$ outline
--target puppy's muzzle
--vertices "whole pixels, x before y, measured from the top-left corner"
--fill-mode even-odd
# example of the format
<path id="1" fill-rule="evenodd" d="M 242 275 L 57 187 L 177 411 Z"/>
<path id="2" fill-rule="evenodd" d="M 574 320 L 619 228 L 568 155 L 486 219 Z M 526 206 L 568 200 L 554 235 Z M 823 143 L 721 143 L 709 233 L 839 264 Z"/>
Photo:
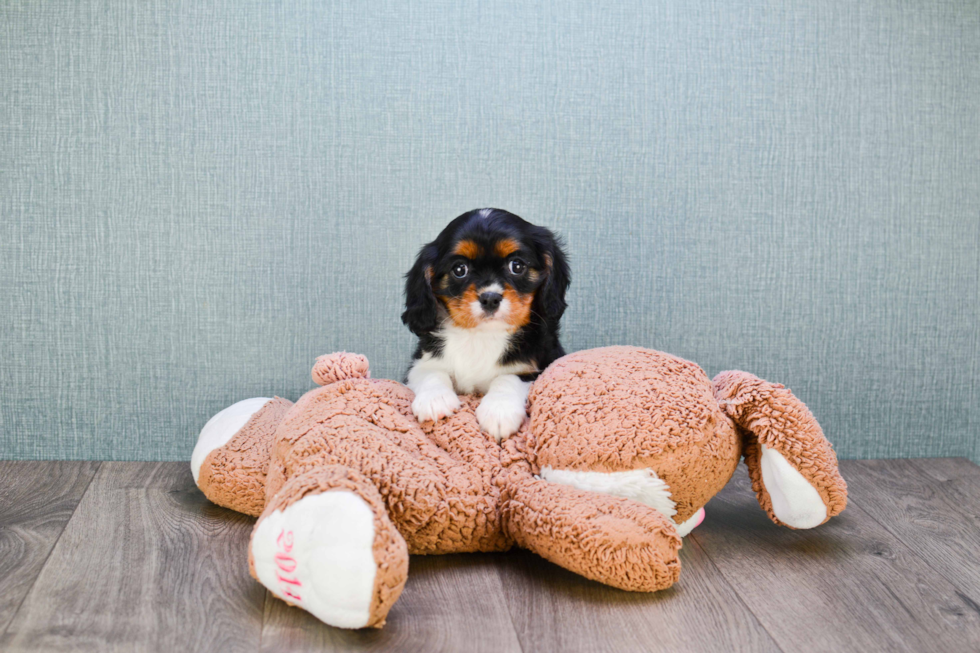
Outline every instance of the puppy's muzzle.
<path id="1" fill-rule="evenodd" d="M 478 298 L 481 307 L 484 312 L 489 315 L 493 314 L 499 307 L 503 298 L 501 293 L 489 291 L 480 294 Z"/>

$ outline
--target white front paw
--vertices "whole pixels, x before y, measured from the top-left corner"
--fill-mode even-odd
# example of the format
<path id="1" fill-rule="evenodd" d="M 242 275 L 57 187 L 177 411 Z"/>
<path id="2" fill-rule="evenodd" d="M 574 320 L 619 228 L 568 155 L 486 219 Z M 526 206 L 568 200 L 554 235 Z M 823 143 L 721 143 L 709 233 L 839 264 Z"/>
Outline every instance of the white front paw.
<path id="1" fill-rule="evenodd" d="M 477 408 L 476 415 L 481 428 L 495 438 L 498 442 L 517 432 L 521 425 L 526 415 L 525 405 L 523 401 L 518 401 L 516 397 L 510 395 L 489 393 L 485 396 Z"/>
<path id="2" fill-rule="evenodd" d="M 453 390 L 436 384 L 432 384 L 421 389 L 416 395 L 412 403 L 412 411 L 420 422 L 431 420 L 435 421 L 453 414 L 461 405 L 459 398 Z"/>

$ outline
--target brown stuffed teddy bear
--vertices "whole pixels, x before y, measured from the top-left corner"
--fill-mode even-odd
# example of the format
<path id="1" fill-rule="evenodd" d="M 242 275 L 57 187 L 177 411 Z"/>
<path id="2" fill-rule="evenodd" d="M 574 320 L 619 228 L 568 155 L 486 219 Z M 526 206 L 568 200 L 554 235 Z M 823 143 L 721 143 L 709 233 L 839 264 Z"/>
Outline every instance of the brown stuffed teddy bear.
<path id="1" fill-rule="evenodd" d="M 365 357 L 343 353 L 320 357 L 312 372 L 318 387 L 293 404 L 281 398 L 245 400 L 222 411 L 205 425 L 191 460 L 197 486 L 215 503 L 258 517 L 249 548 L 250 572 L 277 597 L 304 608 L 328 624 L 345 628 L 380 627 L 405 585 L 410 555 L 505 550 L 516 544 L 581 575 L 629 591 L 656 591 L 678 581 L 680 539 L 702 520 L 704 504 L 726 484 L 744 455 L 759 502 L 776 524 L 811 529 L 842 511 L 846 503 L 846 485 L 838 472 L 836 456 L 810 411 L 786 389 L 743 372 L 724 372 L 711 381 L 697 365 L 660 352 L 632 347 L 610 347 L 573 353 L 553 363 L 534 383 L 528 399 L 529 417 L 517 434 L 500 444 L 480 430 L 475 414 L 479 399 L 465 395 L 458 413 L 437 422 L 419 423 L 411 412 L 412 391 L 398 382 L 370 379 Z"/>

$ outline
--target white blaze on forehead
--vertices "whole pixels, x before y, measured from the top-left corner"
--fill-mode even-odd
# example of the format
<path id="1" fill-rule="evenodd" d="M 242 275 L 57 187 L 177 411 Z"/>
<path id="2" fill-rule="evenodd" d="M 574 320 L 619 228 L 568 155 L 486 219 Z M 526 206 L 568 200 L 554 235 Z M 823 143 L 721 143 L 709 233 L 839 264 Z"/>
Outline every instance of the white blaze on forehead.
<path id="1" fill-rule="evenodd" d="M 583 490 L 601 493 L 633 500 L 655 509 L 666 517 L 671 518 L 676 514 L 676 504 L 672 500 L 669 486 L 651 469 L 647 468 L 616 472 L 602 472 L 554 469 L 550 467 L 543 467 L 540 475 L 544 480 L 572 486 Z"/>
<path id="2" fill-rule="evenodd" d="M 490 292 L 503 293 L 503 288 L 500 284 L 496 282 L 477 290 L 478 295 L 486 292 Z"/>

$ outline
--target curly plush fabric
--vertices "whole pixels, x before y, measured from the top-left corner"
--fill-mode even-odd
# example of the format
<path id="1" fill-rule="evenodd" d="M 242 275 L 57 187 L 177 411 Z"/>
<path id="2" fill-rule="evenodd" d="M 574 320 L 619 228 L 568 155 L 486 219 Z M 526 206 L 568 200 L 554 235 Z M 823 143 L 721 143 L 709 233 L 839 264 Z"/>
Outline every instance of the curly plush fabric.
<path id="1" fill-rule="evenodd" d="M 774 512 L 771 498 L 762 480 L 761 447 L 765 446 L 781 453 L 800 474 L 816 489 L 827 508 L 826 520 L 840 513 L 846 505 L 847 492 L 846 485 L 838 470 L 838 462 L 835 452 L 809 409 L 781 384 L 774 384 L 744 372 L 730 371 L 718 374 L 714 379 L 715 395 L 723 409 L 745 434 L 743 451 L 753 487 L 760 504 L 774 522 L 782 524 Z"/>
<path id="2" fill-rule="evenodd" d="M 321 386 L 327 385 L 342 380 L 357 378 L 370 378 L 368 361 L 365 356 L 344 352 L 319 356 L 314 366 L 311 375 L 314 382 Z"/>
<path id="3" fill-rule="evenodd" d="M 278 430 L 268 482 L 267 495 L 271 498 L 290 477 L 328 465 L 344 465 L 358 470 L 374 483 L 394 517 L 411 553 L 430 554 L 464 551 L 490 551 L 507 549 L 511 542 L 502 529 L 499 511 L 500 490 L 492 483 L 500 467 L 497 445 L 480 431 L 475 415 L 476 401 L 468 397 L 465 407 L 443 423 L 419 425 L 411 410 L 412 391 L 400 384 L 386 380 L 349 379 L 312 391 L 299 400 Z"/>
<path id="4" fill-rule="evenodd" d="M 254 414 L 240 431 L 232 437 L 226 445 L 211 452 L 202 464 L 197 485 L 211 501 L 219 505 L 253 516 L 261 515 L 266 502 L 266 479 L 271 458 L 271 450 L 276 430 L 293 403 L 280 397 L 275 397 Z"/>
<path id="5" fill-rule="evenodd" d="M 678 524 L 688 519 L 725 485 L 737 467 L 742 445 L 734 426 L 714 399 L 712 383 L 697 364 L 655 351 L 632 347 L 610 347 L 574 353 L 556 361 L 533 384 L 529 398 L 531 420 L 536 440 L 536 467 L 614 472 L 641 468 L 652 469 L 670 488 Z"/>
<path id="6" fill-rule="evenodd" d="M 741 372 L 722 373 L 712 383 L 697 365 L 660 352 L 632 347 L 611 347 L 574 353 L 555 362 L 535 382 L 529 396 L 529 417 L 517 434 L 499 444 L 480 430 L 475 413 L 480 398 L 463 395 L 461 409 L 447 419 L 420 424 L 411 412 L 412 391 L 395 381 L 371 379 L 365 357 L 344 353 L 319 358 L 312 377 L 323 386 L 310 391 L 293 405 L 278 398 L 263 406 L 238 433 L 206 457 L 199 475 L 201 490 L 215 502 L 249 514 L 260 514 L 249 555 L 272 556 L 270 544 L 257 548 L 255 540 L 267 519 L 285 520 L 290 507 L 327 492 L 345 492 L 373 515 L 373 527 L 367 527 L 376 572 L 368 585 L 343 591 L 370 598 L 362 616 L 339 616 L 335 624 L 347 627 L 380 626 L 404 585 L 409 555 L 505 550 L 516 544 L 593 580 L 631 591 L 653 591 L 670 587 L 680 575 L 678 524 L 686 524 L 727 483 L 744 452 L 761 505 L 778 524 L 760 467 L 759 452 L 764 444 L 785 458 L 783 472 L 798 473 L 821 503 L 817 517 L 836 515 L 846 504 L 846 487 L 837 470 L 837 459 L 809 410 L 786 389 Z M 327 605 L 339 600 L 331 581 L 292 562 L 289 570 Z M 318 614 L 329 623 L 332 607 Z M 792 492 L 780 500 L 793 502 Z"/>
<path id="7" fill-rule="evenodd" d="M 511 484 L 502 507 L 509 533 L 521 547 L 534 551 L 542 557 L 593 580 L 614 585 L 625 590 L 649 592 L 668 588 L 678 580 L 680 572 L 678 553 L 682 543 L 671 520 L 656 510 L 623 498 L 599 494 L 537 479 L 524 479 L 520 482 Z"/>
<path id="8" fill-rule="evenodd" d="M 374 514 L 374 537 L 373 553 L 376 561 L 383 560 L 386 564 L 379 566 L 374 579 L 371 595 L 370 614 L 374 617 L 364 626 L 381 628 L 388 612 L 403 591 L 408 569 L 408 557 L 405 543 L 385 511 L 382 497 L 368 479 L 350 468 L 334 465 L 311 470 L 293 477 L 270 501 L 263 511 L 263 516 L 285 509 L 307 496 L 334 491 L 346 491 L 355 493 L 371 507 Z M 250 548 L 249 555 L 249 567 L 252 577 L 258 578 L 255 567 L 255 561 Z M 294 604 L 286 598 L 287 603 Z"/>

